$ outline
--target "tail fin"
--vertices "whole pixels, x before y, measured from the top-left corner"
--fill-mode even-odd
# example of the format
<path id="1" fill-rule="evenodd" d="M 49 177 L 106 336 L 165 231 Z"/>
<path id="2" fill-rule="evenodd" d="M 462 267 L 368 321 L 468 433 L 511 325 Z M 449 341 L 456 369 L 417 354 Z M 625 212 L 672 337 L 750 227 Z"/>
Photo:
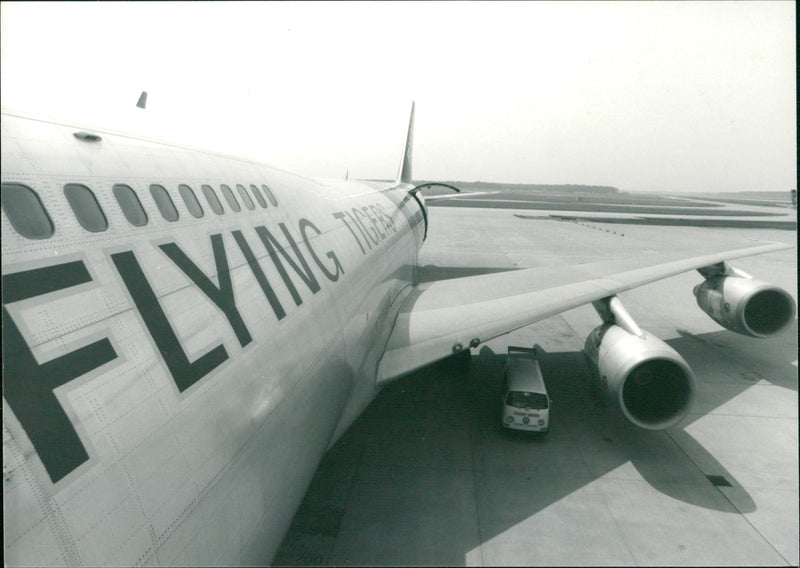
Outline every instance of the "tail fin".
<path id="1" fill-rule="evenodd" d="M 415 104 L 412 100 L 410 117 L 406 141 L 396 182 L 398 183 L 412 183 L 412 157 L 413 135 Z"/>

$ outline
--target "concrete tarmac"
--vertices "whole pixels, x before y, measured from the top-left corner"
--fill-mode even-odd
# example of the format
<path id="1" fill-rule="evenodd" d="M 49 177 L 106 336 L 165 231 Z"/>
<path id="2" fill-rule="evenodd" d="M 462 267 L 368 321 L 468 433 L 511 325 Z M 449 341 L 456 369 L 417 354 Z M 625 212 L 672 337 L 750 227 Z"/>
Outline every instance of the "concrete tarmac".
<path id="1" fill-rule="evenodd" d="M 695 409 L 678 426 L 656 433 L 635 428 L 593 385 L 581 351 L 587 334 L 601 322 L 590 305 L 575 309 L 498 338 L 472 350 L 469 370 L 457 361 L 443 361 L 389 385 L 325 457 L 274 563 L 284 565 L 798 565 L 798 466 L 797 327 L 768 340 L 746 338 L 720 328 L 697 307 L 691 290 L 702 278 L 694 271 L 623 293 L 620 298 L 641 327 L 664 339 L 686 359 L 697 375 L 698 393 Z M 508 269 L 572 264 L 639 255 L 655 259 L 661 253 L 750 246 L 754 240 L 796 242 L 795 231 L 583 223 L 519 217 L 516 209 L 431 208 L 429 236 L 419 258 L 421 279 L 438 279 Z M 551 431 L 546 435 L 519 434 L 502 429 L 499 418 L 504 358 L 507 345 L 532 346 L 542 346 L 541 366 L 552 398 Z M 782 286 L 796 297 L 797 283 L 796 249 L 733 261 L 734 265 L 757 277 Z"/>

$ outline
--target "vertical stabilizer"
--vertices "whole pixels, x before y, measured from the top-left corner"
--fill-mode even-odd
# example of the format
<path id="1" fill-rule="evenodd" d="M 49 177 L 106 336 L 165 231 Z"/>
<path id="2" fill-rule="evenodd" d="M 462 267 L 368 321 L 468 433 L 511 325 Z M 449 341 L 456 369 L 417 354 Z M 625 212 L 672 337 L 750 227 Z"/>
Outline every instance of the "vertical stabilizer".
<path id="1" fill-rule="evenodd" d="M 397 183 L 412 183 L 412 157 L 413 135 L 414 121 L 415 103 L 412 101 L 409 123 L 406 141 L 398 173 Z"/>

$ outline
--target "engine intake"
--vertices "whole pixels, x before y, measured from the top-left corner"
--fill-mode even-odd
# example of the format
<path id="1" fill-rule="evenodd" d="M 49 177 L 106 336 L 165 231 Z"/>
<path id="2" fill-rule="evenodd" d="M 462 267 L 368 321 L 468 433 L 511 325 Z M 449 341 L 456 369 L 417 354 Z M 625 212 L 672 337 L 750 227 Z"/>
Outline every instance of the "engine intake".
<path id="1" fill-rule="evenodd" d="M 694 294 L 700 308 L 719 324 L 729 330 L 753 337 L 769 337 L 783 330 L 791 321 L 795 313 L 794 299 L 784 290 L 776 286 L 756 280 L 732 276 L 721 276 L 708 279 L 694 288 Z"/>
<path id="2" fill-rule="evenodd" d="M 695 398 L 695 379 L 691 368 L 679 354 L 660 339 L 646 332 L 639 336 L 632 334 L 615 324 L 605 323 L 591 332 L 586 341 L 584 351 L 592 372 L 629 421 L 640 427 L 652 430 L 665 429 L 679 422 L 689 411 Z"/>

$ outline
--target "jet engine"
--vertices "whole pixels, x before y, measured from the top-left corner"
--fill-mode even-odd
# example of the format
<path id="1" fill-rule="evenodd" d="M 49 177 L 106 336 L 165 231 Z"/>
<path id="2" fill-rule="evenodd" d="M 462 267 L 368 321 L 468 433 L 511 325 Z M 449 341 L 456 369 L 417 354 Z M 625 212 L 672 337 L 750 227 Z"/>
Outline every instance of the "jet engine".
<path id="1" fill-rule="evenodd" d="M 794 299 L 784 290 L 776 286 L 749 278 L 734 276 L 714 276 L 693 288 L 696 300 L 701 309 L 720 325 L 737 333 L 754 337 L 770 337 L 783 329 L 791 322 L 795 312 Z"/>
<path id="2" fill-rule="evenodd" d="M 640 427 L 652 430 L 664 429 L 678 423 L 688 412 L 695 398 L 695 379 L 691 368 L 677 352 L 657 337 L 638 329 L 639 335 L 632 333 L 613 323 L 607 322 L 593 330 L 588 337 L 584 349 L 591 371 L 629 421 Z"/>

